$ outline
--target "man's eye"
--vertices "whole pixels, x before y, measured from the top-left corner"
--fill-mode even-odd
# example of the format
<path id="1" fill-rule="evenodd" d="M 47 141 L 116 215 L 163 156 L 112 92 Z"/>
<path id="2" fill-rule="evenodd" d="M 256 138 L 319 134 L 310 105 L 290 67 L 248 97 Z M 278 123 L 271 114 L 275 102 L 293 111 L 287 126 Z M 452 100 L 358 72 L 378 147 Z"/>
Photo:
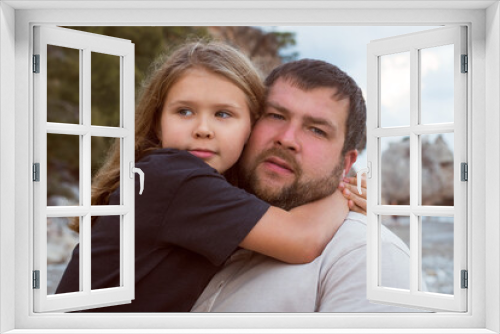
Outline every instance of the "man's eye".
<path id="1" fill-rule="evenodd" d="M 220 111 L 216 112 L 215 116 L 219 118 L 223 118 L 224 119 L 232 117 L 231 113 L 230 113 L 226 111 Z"/>
<path id="2" fill-rule="evenodd" d="M 270 118 L 279 120 L 283 120 L 285 118 L 282 115 L 274 113 L 268 113 L 266 116 Z"/>
<path id="3" fill-rule="evenodd" d="M 327 136 L 326 132 L 320 129 L 315 127 L 311 127 L 311 131 L 315 134 L 322 137 L 326 137 Z"/>
<path id="4" fill-rule="evenodd" d="M 178 114 L 182 115 L 183 116 L 189 116 L 193 115 L 193 112 L 189 109 L 184 108 L 179 110 L 178 109 Z"/>

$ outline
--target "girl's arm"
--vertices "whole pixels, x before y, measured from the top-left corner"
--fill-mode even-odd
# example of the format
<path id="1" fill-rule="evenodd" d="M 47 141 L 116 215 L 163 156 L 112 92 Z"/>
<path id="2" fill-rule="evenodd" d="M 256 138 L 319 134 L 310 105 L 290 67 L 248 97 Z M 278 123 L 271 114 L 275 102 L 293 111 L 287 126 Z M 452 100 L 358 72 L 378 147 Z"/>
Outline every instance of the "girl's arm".
<path id="1" fill-rule="evenodd" d="M 286 211 L 272 206 L 242 241 L 239 246 L 289 263 L 298 264 L 311 262 L 320 255 L 326 246 L 343 222 L 349 210 L 346 201 L 340 192 L 336 190 L 334 194 L 320 200 Z"/>

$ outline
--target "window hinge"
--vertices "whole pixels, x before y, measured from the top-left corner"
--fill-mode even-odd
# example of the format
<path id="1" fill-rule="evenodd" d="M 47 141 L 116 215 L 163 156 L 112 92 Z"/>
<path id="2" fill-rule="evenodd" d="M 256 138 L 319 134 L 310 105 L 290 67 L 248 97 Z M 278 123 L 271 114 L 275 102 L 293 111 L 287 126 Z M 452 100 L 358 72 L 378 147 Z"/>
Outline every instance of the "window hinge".
<path id="1" fill-rule="evenodd" d="M 33 166 L 33 181 L 38 182 L 40 181 L 40 164 L 38 163 L 34 163 Z"/>
<path id="2" fill-rule="evenodd" d="M 34 55 L 33 56 L 33 73 L 40 73 L 40 55 L 36 54 Z"/>
<path id="3" fill-rule="evenodd" d="M 461 163 L 461 181 L 468 181 L 468 164 L 466 163 Z"/>
<path id="4" fill-rule="evenodd" d="M 468 287 L 468 271 L 466 270 L 462 270 L 461 273 L 461 288 L 463 289 L 467 289 Z"/>
<path id="5" fill-rule="evenodd" d="M 33 289 L 40 289 L 40 271 L 38 270 L 34 270 L 33 273 Z"/>
<path id="6" fill-rule="evenodd" d="M 461 73 L 468 73 L 468 56 L 466 55 L 461 55 Z"/>

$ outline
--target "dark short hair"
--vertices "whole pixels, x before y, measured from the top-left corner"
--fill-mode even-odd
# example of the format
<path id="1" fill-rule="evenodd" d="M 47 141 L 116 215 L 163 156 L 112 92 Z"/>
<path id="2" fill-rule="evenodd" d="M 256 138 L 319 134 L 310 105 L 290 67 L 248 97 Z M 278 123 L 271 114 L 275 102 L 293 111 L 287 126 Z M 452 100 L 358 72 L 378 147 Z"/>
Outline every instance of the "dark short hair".
<path id="1" fill-rule="evenodd" d="M 366 124 L 366 105 L 361 90 L 354 80 L 347 74 L 334 65 L 323 61 L 310 59 L 304 59 L 283 64 L 275 68 L 268 76 L 265 81 L 265 84 L 268 89 L 280 78 L 288 82 L 301 90 L 308 91 L 317 88 L 332 88 L 336 90 L 335 95 L 331 97 L 339 100 L 349 98 L 349 104 L 348 117 L 346 123 L 346 132 L 342 155 L 351 150 L 357 149 L 365 138 Z"/>

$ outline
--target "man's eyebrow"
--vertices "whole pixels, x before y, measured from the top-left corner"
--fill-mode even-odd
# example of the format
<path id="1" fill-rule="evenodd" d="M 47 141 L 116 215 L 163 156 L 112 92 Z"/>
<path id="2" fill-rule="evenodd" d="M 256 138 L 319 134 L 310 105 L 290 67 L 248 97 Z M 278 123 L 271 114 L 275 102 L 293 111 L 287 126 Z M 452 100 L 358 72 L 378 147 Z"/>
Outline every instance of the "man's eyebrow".
<path id="1" fill-rule="evenodd" d="M 333 131 L 336 132 L 337 130 L 337 126 L 328 120 L 323 118 L 319 118 L 311 116 L 306 115 L 304 118 L 305 122 L 310 124 L 319 125 L 325 126 L 329 128 Z"/>
<path id="2" fill-rule="evenodd" d="M 281 105 L 274 102 L 267 101 L 266 104 L 267 107 L 271 107 L 275 109 L 280 112 L 285 114 L 288 115 L 290 114 L 290 111 L 288 109 Z"/>
<path id="3" fill-rule="evenodd" d="M 331 130 L 333 135 L 335 135 L 338 131 L 338 126 L 333 123 L 327 119 L 308 115 L 304 115 L 303 119 L 306 124 L 310 124 L 324 126 L 330 129 Z M 283 106 L 275 102 L 266 101 L 266 106 L 270 107 L 280 112 L 285 115 L 289 116 L 291 114 L 290 110 Z"/>

